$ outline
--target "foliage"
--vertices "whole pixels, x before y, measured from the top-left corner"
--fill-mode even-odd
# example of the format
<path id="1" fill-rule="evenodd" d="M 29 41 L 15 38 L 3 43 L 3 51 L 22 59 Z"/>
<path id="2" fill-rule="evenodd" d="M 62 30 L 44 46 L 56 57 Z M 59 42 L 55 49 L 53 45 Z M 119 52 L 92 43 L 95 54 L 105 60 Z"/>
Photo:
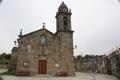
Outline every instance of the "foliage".
<path id="1" fill-rule="evenodd" d="M 95 55 L 85 55 L 85 58 L 95 58 Z"/>
<path id="2" fill-rule="evenodd" d="M 5 57 L 5 59 L 10 60 L 11 58 L 11 54 L 6 54 Z"/>
<path id="3" fill-rule="evenodd" d="M 0 56 L 0 64 L 9 64 L 10 63 L 11 55 L 11 54 L 2 53 Z"/>
<path id="4" fill-rule="evenodd" d="M 78 54 L 77 59 L 81 59 L 82 57 L 83 56 L 79 55 Z"/>

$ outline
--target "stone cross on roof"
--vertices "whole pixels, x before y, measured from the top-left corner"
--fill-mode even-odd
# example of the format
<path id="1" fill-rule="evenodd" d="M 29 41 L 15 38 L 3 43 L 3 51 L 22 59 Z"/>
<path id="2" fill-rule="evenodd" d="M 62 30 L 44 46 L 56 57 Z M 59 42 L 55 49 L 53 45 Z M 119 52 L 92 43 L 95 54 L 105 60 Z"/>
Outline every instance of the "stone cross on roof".
<path id="1" fill-rule="evenodd" d="M 45 28 L 45 23 L 43 21 L 43 28 Z"/>
<path id="2" fill-rule="evenodd" d="M 23 30 L 21 28 L 19 35 L 17 36 L 22 37 L 22 32 Z"/>

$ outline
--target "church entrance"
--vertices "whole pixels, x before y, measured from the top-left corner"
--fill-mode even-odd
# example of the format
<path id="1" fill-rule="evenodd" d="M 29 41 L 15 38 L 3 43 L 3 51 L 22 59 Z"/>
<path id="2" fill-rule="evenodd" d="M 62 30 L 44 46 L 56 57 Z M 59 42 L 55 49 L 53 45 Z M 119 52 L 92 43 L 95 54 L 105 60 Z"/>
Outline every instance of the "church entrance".
<path id="1" fill-rule="evenodd" d="M 38 74 L 47 74 L 47 61 L 45 60 L 39 60 L 38 65 Z"/>

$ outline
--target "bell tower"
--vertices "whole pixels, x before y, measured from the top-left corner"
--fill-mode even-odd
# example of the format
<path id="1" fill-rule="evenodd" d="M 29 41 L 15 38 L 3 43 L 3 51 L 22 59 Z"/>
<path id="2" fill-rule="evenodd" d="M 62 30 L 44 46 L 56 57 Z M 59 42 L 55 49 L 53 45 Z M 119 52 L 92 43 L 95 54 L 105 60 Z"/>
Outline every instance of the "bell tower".
<path id="1" fill-rule="evenodd" d="M 68 10 L 68 8 L 64 2 L 61 2 L 63 3 L 59 6 L 58 11 L 56 15 L 56 30 L 57 32 L 66 31 L 71 31 L 71 14 L 72 16 L 71 10 Z"/>
<path id="2" fill-rule="evenodd" d="M 73 32 L 75 31 L 72 31 L 71 26 L 71 16 L 72 14 L 70 10 L 68 10 L 68 8 L 64 2 L 61 2 L 63 3 L 59 6 L 58 11 L 56 15 L 56 25 L 57 23 L 56 27 L 56 29 L 57 27 L 56 32 L 58 47 L 57 51 L 59 56 L 58 60 L 59 58 L 58 63 L 60 64 L 59 71 L 61 71 L 61 70 L 68 74 L 70 76 L 75 75 L 74 68 L 74 60 L 73 45 Z"/>

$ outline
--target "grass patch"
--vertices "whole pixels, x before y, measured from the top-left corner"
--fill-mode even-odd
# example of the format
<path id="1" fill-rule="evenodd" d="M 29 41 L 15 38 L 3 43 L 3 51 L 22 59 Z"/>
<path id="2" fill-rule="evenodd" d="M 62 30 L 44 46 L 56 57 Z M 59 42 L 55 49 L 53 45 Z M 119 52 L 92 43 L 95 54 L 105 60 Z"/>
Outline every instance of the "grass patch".
<path id="1" fill-rule="evenodd" d="M 8 70 L 8 71 L 1 73 L 0 74 L 1 75 L 16 75 L 16 70 Z"/>

